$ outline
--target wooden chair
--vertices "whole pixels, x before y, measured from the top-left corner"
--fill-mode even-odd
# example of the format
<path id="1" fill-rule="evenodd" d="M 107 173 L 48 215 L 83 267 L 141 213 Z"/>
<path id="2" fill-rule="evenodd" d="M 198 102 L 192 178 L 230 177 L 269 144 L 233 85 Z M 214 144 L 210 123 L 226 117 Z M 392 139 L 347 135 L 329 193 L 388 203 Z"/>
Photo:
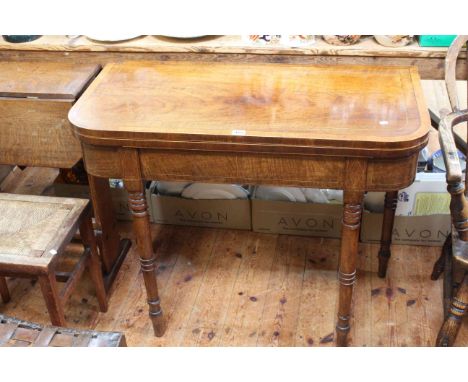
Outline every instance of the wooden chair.
<path id="1" fill-rule="evenodd" d="M 126 347 L 126 339 L 124 334 L 119 332 L 105 332 L 82 330 L 40 325 L 35 323 L 19 320 L 15 318 L 4 316 L 0 314 L 0 347 Z"/>
<path id="2" fill-rule="evenodd" d="M 107 300 L 102 275 L 101 264 L 98 254 L 91 218 L 92 209 L 89 200 L 82 199 L 10 194 L 0 194 L 0 295 L 5 303 L 11 300 L 5 276 L 38 278 L 51 320 L 52 324 L 58 326 L 65 326 L 65 319 L 63 307 L 87 265 L 89 269 L 95 287 L 101 312 L 107 311 Z M 78 262 L 71 273 L 65 276 L 61 274 L 56 274 L 56 267 L 58 259 L 79 228 L 84 250 Z M 59 291 L 57 280 L 65 281 L 64 287 Z"/>
<path id="3" fill-rule="evenodd" d="M 454 41 L 448 51 L 445 64 L 445 79 L 450 102 L 453 111 L 442 110 L 439 128 L 439 138 L 446 168 L 447 189 L 451 195 L 450 209 L 452 218 L 452 234 L 445 242 L 441 256 L 435 265 L 431 278 L 436 280 L 444 270 L 444 293 L 445 319 L 439 332 L 436 342 L 436 346 L 452 346 L 460 327 L 462 318 L 468 310 L 468 203 L 464 190 L 468 189 L 467 178 L 463 184 L 463 175 L 453 134 L 453 128 L 460 123 L 468 121 L 468 109 L 461 110 L 456 88 L 456 64 L 458 55 L 464 45 L 468 40 L 468 36 L 458 36 Z M 462 274 L 462 280 L 455 292 L 452 281 L 452 268 L 458 267 Z"/>

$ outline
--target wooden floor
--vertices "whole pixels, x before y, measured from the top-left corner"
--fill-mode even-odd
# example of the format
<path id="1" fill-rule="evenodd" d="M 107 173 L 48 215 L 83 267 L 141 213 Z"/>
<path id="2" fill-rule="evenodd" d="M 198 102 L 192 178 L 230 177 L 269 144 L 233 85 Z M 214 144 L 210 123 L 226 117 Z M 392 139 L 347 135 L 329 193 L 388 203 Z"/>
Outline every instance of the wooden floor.
<path id="1" fill-rule="evenodd" d="M 142 278 L 136 254 L 132 248 L 111 291 L 109 312 L 103 314 L 98 312 L 96 299 L 89 278 L 85 277 L 66 306 L 66 317 L 71 327 L 124 331 L 130 346 L 334 346 L 334 324 L 336 315 L 338 286 L 336 276 L 340 240 L 263 234 L 241 231 L 153 225 L 154 245 L 158 260 L 158 277 L 163 307 L 169 328 L 163 338 L 154 338 L 148 317 Z M 439 247 L 394 246 L 388 277 L 384 280 L 377 278 L 377 245 L 361 244 L 359 252 L 358 277 L 355 293 L 350 344 L 356 346 L 432 346 L 442 319 L 442 281 L 432 282 L 429 277 L 433 264 L 439 253 Z M 7 304 L 0 304 L 1 313 L 44 324 L 49 321 L 38 283 L 32 280 L 8 279 L 13 299 Z M 40 193 L 57 175 L 55 170 L 27 168 L 12 181 L 7 178 L 2 185 L 2 191 L 22 193 Z M 456 345 L 468 346 L 468 323 L 465 319 Z M 130 224 L 123 222 L 119 225 L 124 236 L 131 237 Z"/>

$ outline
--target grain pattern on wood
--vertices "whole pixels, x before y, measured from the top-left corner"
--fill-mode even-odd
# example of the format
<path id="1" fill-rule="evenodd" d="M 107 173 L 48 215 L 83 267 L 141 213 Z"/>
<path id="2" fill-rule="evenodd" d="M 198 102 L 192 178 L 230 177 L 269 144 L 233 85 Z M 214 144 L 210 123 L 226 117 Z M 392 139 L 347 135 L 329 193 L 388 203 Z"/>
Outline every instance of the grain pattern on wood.
<path id="1" fill-rule="evenodd" d="M 82 156 L 80 144 L 74 135 L 67 117 L 68 112 L 74 101 L 78 98 L 100 69 L 99 65 L 87 63 L 83 64 L 51 62 L 21 62 L 1 61 L 0 66 L 0 163 L 28 166 L 71 168 Z M 104 231 L 102 239 L 102 253 L 107 274 L 116 263 L 119 253 L 119 238 L 112 224 L 112 208 L 106 208 L 106 197 L 105 186 L 95 185 L 91 180 L 92 194 L 94 199 L 102 197 L 103 203 L 94 203 L 97 207 L 104 206 L 95 213 Z M 28 187 L 31 179 L 24 178 L 24 189 L 21 193 L 37 193 Z M 98 194 L 92 192 L 97 188 Z"/>
<path id="2" fill-rule="evenodd" d="M 105 314 L 99 314 L 92 281 L 85 275 L 66 308 L 67 320 L 76 327 L 125 332 L 130 346 L 182 346 L 183 331 L 177 329 L 186 324 L 191 311 L 203 309 L 203 303 L 196 301 L 197 291 L 191 291 L 190 286 L 197 290 L 205 283 L 203 275 L 212 265 L 209 261 L 215 237 L 223 230 L 186 227 L 151 225 L 152 236 L 156 238 L 155 250 L 158 260 L 158 277 L 167 315 L 171 317 L 166 335 L 160 338 L 153 337 L 151 323 L 147 320 L 145 295 L 140 274 L 138 257 L 132 253 L 126 258 L 111 290 L 109 311 Z M 412 346 L 433 346 L 443 318 L 442 311 L 442 281 L 435 282 L 429 279 L 432 265 L 439 255 L 440 247 L 393 246 L 392 266 L 385 281 L 377 277 L 377 253 L 379 246 L 375 244 L 359 244 L 358 281 L 355 286 L 354 313 L 351 318 L 350 346 L 388 346 L 392 344 Z M 310 346 L 311 340 L 314 346 L 325 346 L 333 344 L 333 325 L 338 287 L 336 280 L 336 267 L 340 244 L 337 239 L 299 238 L 300 242 L 307 241 L 309 248 L 307 252 L 312 261 L 306 263 L 304 278 L 300 293 L 301 304 L 295 343 L 281 343 L 287 346 Z M 10 278 L 8 282 L 12 299 L 8 304 L 0 304 L 0 312 L 45 324 L 50 322 L 38 285 L 26 279 Z M 258 254 L 265 250 L 264 258 L 275 258 L 276 254 L 270 242 L 278 240 L 278 235 L 252 234 L 258 237 Z M 468 319 L 463 321 L 454 346 L 466 346 L 468 342 Z M 242 272 L 249 272 L 251 267 L 243 267 L 237 276 L 246 289 L 257 287 L 254 279 Z M 270 268 L 257 266 L 256 270 L 260 280 L 267 278 L 273 282 L 279 275 Z M 251 328 L 238 327 L 238 339 L 248 338 L 246 345 L 251 345 Z M 51 169 L 36 169 L 35 182 L 46 182 Z M 119 222 L 118 229 L 124 235 L 131 235 L 129 222 Z M 190 282 L 181 282 L 180 290 L 171 287 L 187 277 L 188 272 L 194 276 Z M 225 290 L 225 300 L 233 293 L 221 284 L 220 288 Z M 243 305 L 238 305 L 237 315 L 243 316 Z M 304 333 L 318 333 L 309 337 L 300 338 Z M 30 189 L 41 190 L 40 185 L 34 184 Z M 230 345 L 222 339 L 218 345 Z M 397 328 L 392 338 L 391 327 Z M 398 308 L 392 308 L 393 304 L 400 304 Z M 309 285 L 317 287 L 311 291 Z M 172 331 L 171 322 L 176 323 Z M 185 290 L 190 295 L 185 298 Z"/>
<path id="3" fill-rule="evenodd" d="M 52 325 L 59 326 L 66 326 L 65 316 L 64 315 L 63 308 L 58 289 L 57 283 L 55 279 L 55 274 L 48 274 L 39 276 L 39 282 L 42 292 L 50 317 Z"/>
<path id="4" fill-rule="evenodd" d="M 146 313 L 146 299 L 139 270 L 139 261 L 133 252 L 127 257 L 113 287 L 108 314 L 96 314 L 95 292 L 90 279 L 85 277 L 78 287 L 79 298 L 72 296 L 72 303 L 68 304 L 66 311 L 68 321 L 76 327 L 125 332 L 129 346 L 183 346 L 183 330 L 191 311 L 209 311 L 204 300 L 196 300 L 197 290 L 191 291 L 186 300 L 182 294 L 189 289 L 191 281 L 194 289 L 209 288 L 203 274 L 215 264 L 208 260 L 211 254 L 214 237 L 224 230 L 184 227 L 151 225 L 153 237 L 158 237 L 156 254 L 168 268 L 157 272 L 166 315 L 170 317 L 166 335 L 160 338 L 153 337 L 153 330 Z M 442 321 L 442 281 L 435 282 L 429 279 L 430 269 L 439 254 L 440 248 L 394 245 L 393 264 L 389 269 L 387 280 L 395 280 L 393 296 L 387 290 L 387 281 L 377 277 L 377 244 L 360 244 L 359 249 L 371 264 L 367 266 L 365 261 L 358 261 L 358 281 L 355 287 L 354 311 L 357 316 L 351 319 L 350 346 L 386 346 L 395 345 L 420 346 L 433 346 Z M 336 280 L 336 267 L 340 244 L 338 239 L 294 238 L 299 244 L 307 240 L 309 257 L 318 263 L 306 263 L 303 283 L 299 291 L 292 290 L 293 294 L 301 294 L 296 342 L 276 344 L 287 346 L 310 346 L 307 341 L 310 336 L 314 346 L 333 346 L 333 326 L 338 288 Z M 31 286 L 28 280 L 11 280 L 12 301 L 5 305 L 0 304 L 0 312 L 45 323 L 49 321 L 39 289 Z M 277 240 L 278 235 L 256 234 L 259 239 L 258 252 L 265 251 L 264 257 L 276 258 L 276 252 L 270 243 Z M 272 268 L 257 266 L 259 281 L 268 278 L 270 283 L 282 286 L 284 273 L 273 272 Z M 245 289 L 255 289 L 259 286 L 254 279 L 243 273 L 252 271 L 250 267 L 242 267 L 235 280 L 240 278 Z M 238 345 L 242 347 L 241 338 L 249 339 L 243 346 L 252 346 L 250 323 L 237 328 Z M 464 319 L 455 346 L 467 346 L 468 321 Z M 238 305 L 237 315 L 243 316 L 252 311 L 251 306 Z M 224 291 L 224 300 L 236 291 L 220 283 L 219 291 Z M 407 312 L 396 318 L 392 304 L 400 304 Z M 123 234 L 129 234 L 130 227 L 128 223 L 120 222 L 119 227 Z M 217 345 L 231 345 L 230 338 L 223 336 Z M 398 340 L 391 336 L 391 327 L 398 327 Z M 184 282 L 188 269 L 194 278 L 188 282 Z M 172 288 L 178 282 L 182 283 L 179 290 Z M 304 333 L 311 334 L 306 338 L 299 338 Z M 240 243 L 240 236 L 232 239 Z M 241 231 L 232 231 L 235 236 Z M 317 286 L 314 291 L 308 286 Z M 405 294 L 397 288 L 407 290 Z M 194 262 L 199 256 L 204 258 Z M 136 251 L 135 246 L 129 251 Z M 225 330 L 226 325 L 218 330 Z"/>
<path id="5" fill-rule="evenodd" d="M 30 97 L 42 99 L 62 99 L 75 100 L 82 92 L 99 71 L 101 66 L 94 64 L 83 65 L 79 64 L 49 63 L 15 62 L 0 62 L 0 97 L 8 97 L 23 98 Z"/>
<path id="6" fill-rule="evenodd" d="M 121 333 L 113 332 L 102 332 L 72 329 L 67 329 L 62 327 L 42 326 L 38 324 L 9 317 L 0 314 L 0 347 L 36 347 L 59 346 L 71 346 L 75 347 L 94 346 L 104 346 L 109 347 L 126 346 L 125 335 Z"/>
<path id="7" fill-rule="evenodd" d="M 353 288 L 357 278 L 357 267 L 356 269 L 360 225 L 362 212 L 362 201 L 364 195 L 362 191 L 350 191 L 344 190 L 344 202 L 342 232 L 341 238 L 342 242 L 340 254 L 340 261 L 338 270 L 339 292 L 338 319 L 336 329 L 336 342 L 337 346 L 347 346 L 347 336 L 350 330 L 350 319 Z M 353 167 L 357 165 L 349 163 Z"/>
<path id="8" fill-rule="evenodd" d="M 52 63 L 0 62 L 0 134 L 1 150 L 0 163 L 37 166 L 62 167 L 71 167 L 81 158 L 78 140 L 74 137 L 67 119 L 67 114 L 72 104 L 84 90 L 97 73 L 100 67 L 94 64 L 82 65 Z"/>
<path id="9" fill-rule="evenodd" d="M 227 346 L 255 346 L 261 333 L 261 325 L 264 317 L 263 315 L 268 296 L 272 292 L 269 286 L 270 276 L 268 270 L 272 268 L 275 258 L 271 253 L 274 253 L 277 242 L 276 238 L 266 237 L 261 235 L 251 234 L 249 237 L 248 245 L 243 253 L 236 253 L 235 256 L 239 259 L 240 265 L 238 276 L 231 293 L 229 297 L 229 306 L 223 326 L 224 330 L 220 331 L 218 345 Z"/>
<path id="10" fill-rule="evenodd" d="M 41 195 L 46 188 L 55 181 L 58 175 L 58 169 L 46 168 L 28 167 L 23 170 L 21 170 L 16 166 L 0 185 L 1 192 L 10 193 L 30 195 Z"/>
<path id="11" fill-rule="evenodd" d="M 305 266 L 308 247 L 306 241 L 301 240 L 302 238 L 290 236 L 279 236 L 275 250 L 275 258 L 270 273 L 278 275 L 269 280 L 262 317 L 262 322 L 257 342 L 257 346 L 284 346 L 294 343 L 295 340 L 301 302 L 301 292 L 303 285 L 303 275 Z"/>
<path id="12" fill-rule="evenodd" d="M 101 262 L 99 257 L 96 239 L 94 232 L 91 218 L 89 217 L 81 222 L 79 230 L 82 241 L 85 246 L 85 250 L 89 248 L 90 254 L 88 262 L 88 266 L 96 291 L 96 293 L 101 312 L 107 312 L 108 308 L 106 292 L 104 285 L 102 274 L 102 269 Z"/>
<path id="13" fill-rule="evenodd" d="M 91 175 L 88 175 L 90 193 L 94 212 L 98 226 L 101 230 L 101 234 L 98 241 L 102 255 L 102 260 L 105 272 L 107 273 L 111 272 L 113 266 L 117 260 L 119 253 L 119 247 L 120 239 L 117 230 L 117 225 L 112 204 L 112 199 L 110 193 L 110 187 L 108 179 L 102 178 L 97 178 Z"/>
<path id="14" fill-rule="evenodd" d="M 67 114 L 72 104 L 71 101 L 41 100 L 25 99 L 3 98 L 0 102 L 0 163 L 28 166 L 40 166 L 70 168 L 82 157 L 79 142 L 74 136 L 67 118 Z"/>
<path id="15" fill-rule="evenodd" d="M 125 164 L 125 170 L 123 176 L 125 187 L 128 192 L 128 205 L 133 217 L 133 225 L 136 235 L 137 246 L 139 251 L 140 262 L 147 294 L 147 301 L 149 308 L 149 315 L 153 324 L 154 332 L 156 336 L 163 336 L 166 326 L 161 307 L 156 277 L 155 258 L 152 246 L 148 208 L 144 192 L 145 192 L 139 162 L 137 149 L 122 149 L 120 152 L 122 164 Z"/>
<path id="16" fill-rule="evenodd" d="M 140 150 L 140 157 L 141 165 L 144 178 L 177 181 L 196 181 L 201 182 L 266 184 L 305 187 L 325 187 L 337 189 L 345 188 L 344 173 L 345 165 L 343 157 L 308 155 L 301 156 L 295 155 L 262 154 L 219 152 L 199 152 L 187 150 Z M 368 161 L 366 190 L 373 191 L 385 191 L 389 189 L 405 188 L 413 182 L 416 170 L 417 152 L 411 156 L 399 159 L 393 158 L 384 160 L 374 159 Z M 118 154 L 114 149 L 84 144 L 83 148 L 88 172 L 97 176 L 116 178 L 122 177 L 122 170 Z M 330 178 L 330 172 L 336 175 Z M 154 163 L 160 164 L 155 167 Z"/>
<path id="17" fill-rule="evenodd" d="M 34 51 L 0 50 L 0 60 L 5 61 L 48 62 L 78 63 L 85 64 L 93 63 L 103 65 L 110 63 L 132 61 L 138 60 L 159 62 L 172 61 L 185 61 L 246 63 L 244 62 L 269 64 L 274 63 L 287 63 L 305 65 L 364 65 L 403 66 L 416 66 L 422 79 L 440 80 L 444 78 L 444 57 L 408 57 L 382 56 L 328 55 L 297 55 L 234 53 L 205 53 L 201 52 L 191 53 L 159 53 L 123 52 L 92 52 L 72 51 L 68 52 L 60 51 Z M 467 69 L 462 65 L 457 66 L 457 78 L 464 79 L 467 74 Z"/>
<path id="18" fill-rule="evenodd" d="M 185 346 L 215 346 L 219 343 L 219 339 L 222 335 L 222 331 L 230 303 L 229 299 L 233 297 L 232 293 L 238 276 L 241 263 L 241 258 L 245 256 L 245 252 L 248 247 L 248 240 L 251 235 L 251 232 L 245 232 L 221 231 L 212 250 L 213 253 L 208 264 L 208 267 L 203 277 L 203 284 L 200 288 L 197 296 L 195 304 L 200 305 L 202 309 L 193 310 L 188 318 L 184 336 L 181 343 Z"/>
<path id="19" fill-rule="evenodd" d="M 108 64 L 70 111 L 69 118 L 82 141 L 97 144 L 104 138 L 106 145 L 119 145 L 124 141 L 135 147 L 140 147 L 140 141 L 151 141 L 152 147 L 158 147 L 158 141 L 181 142 L 197 142 L 202 150 L 205 143 L 234 144 L 245 151 L 255 151 L 258 145 L 268 145 L 273 151 L 288 152 L 288 148 L 302 146 L 318 152 L 337 147 L 349 150 L 348 155 L 353 155 L 353 149 L 364 151 L 370 156 L 372 151 L 387 152 L 399 150 L 408 154 L 418 150 L 426 141 L 429 122 L 416 69 L 409 67 L 321 66 L 271 65 L 267 72 L 264 65 L 244 64 L 183 63 L 177 62 L 156 64 L 152 63 L 132 62 L 123 64 Z"/>
<path id="20" fill-rule="evenodd" d="M 11 298 L 10 295 L 6 279 L 5 277 L 0 276 L 0 295 L 2 299 L 3 303 L 5 303 L 9 302 Z"/>
<path id="21" fill-rule="evenodd" d="M 457 36 L 448 51 L 445 63 L 445 80 L 448 96 L 452 110 L 442 110 L 439 126 L 439 139 L 446 169 L 447 188 L 451 196 L 450 211 L 453 225 L 451 239 L 446 241 L 442 255 L 435 265 L 432 278 L 438 277 L 441 267 L 440 263 L 444 264 L 445 277 L 444 284 L 444 302 L 451 298 L 450 304 L 445 304 L 446 316 L 438 334 L 436 342 L 436 346 L 453 346 L 461 325 L 461 321 L 468 310 L 468 282 L 466 277 L 468 266 L 467 250 L 468 234 L 468 203 L 466 199 L 466 193 L 462 170 L 458 158 L 458 151 L 453 134 L 453 127 L 457 124 L 468 121 L 468 110 L 460 110 L 461 104 L 457 91 L 456 73 L 457 56 L 468 39 L 468 36 Z M 457 271 L 463 275 L 457 291 L 451 284 L 452 275 Z M 452 253 L 452 258 L 444 255 L 451 255 L 446 251 L 450 249 Z M 468 66 L 468 58 L 465 65 Z M 468 178 L 464 181 L 468 184 Z"/>
<path id="22" fill-rule="evenodd" d="M 461 109 L 461 103 L 458 96 L 457 92 L 456 77 L 456 73 L 457 59 L 463 47 L 468 40 L 468 36 L 457 36 L 447 51 L 447 55 L 445 59 L 445 82 L 447 87 L 447 91 L 451 106 L 453 111 L 457 111 Z M 467 79 L 468 77 L 464 78 Z"/>
<path id="23" fill-rule="evenodd" d="M 146 287 L 153 317 L 161 314 L 157 290 L 146 206 L 143 198 L 142 181 L 146 178 L 195 181 L 200 180 L 296 185 L 302 179 L 317 187 L 343 188 L 351 197 L 344 215 L 350 222 L 344 236 L 341 254 L 339 319 L 337 343 L 345 346 L 351 310 L 352 288 L 356 273 L 356 264 L 360 201 L 365 190 L 393 190 L 406 186 L 413 179 L 417 152 L 427 142 L 428 118 L 416 69 L 407 67 L 319 66 L 271 65 L 267 76 L 264 65 L 236 64 L 130 62 L 108 65 L 71 110 L 69 116 L 81 141 L 88 170 L 93 176 L 123 178 L 129 191 L 129 203 L 135 216 L 134 225 L 141 254 Z M 215 343 L 213 339 L 225 313 L 222 309 L 214 320 L 196 329 L 190 341 Z M 289 304 L 287 317 L 297 317 L 298 305 Z M 295 338 L 295 330 L 289 330 L 290 322 L 285 320 L 285 336 Z M 275 341 L 281 341 L 278 330 L 274 330 Z M 160 173 L 163 168 L 167 171 L 162 177 Z M 296 174 L 302 167 L 307 170 Z"/>
<path id="24" fill-rule="evenodd" d="M 9 175 L 12 170 L 13 170 L 14 166 L 10 165 L 0 165 L 0 184 L 2 183 L 5 178 Z"/>
<path id="25" fill-rule="evenodd" d="M 169 238 L 170 242 L 162 257 L 160 252 L 158 258 L 159 270 L 158 279 L 163 286 L 161 297 L 165 302 L 165 311 L 168 318 L 168 327 L 162 344 L 172 346 L 185 346 L 184 339 L 193 309 L 203 283 L 206 270 L 214 253 L 213 249 L 220 233 L 215 230 L 207 230 L 193 227 L 183 234 L 184 240 L 180 240 L 180 232 L 175 229 Z M 152 344 L 151 334 L 148 330 L 148 336 L 141 345 L 147 346 Z M 179 256 L 172 256 L 175 252 Z M 230 291 L 225 289 L 225 294 Z M 165 239 L 161 238 L 163 244 Z M 219 336 L 215 341 L 220 340 Z"/>
<path id="26" fill-rule="evenodd" d="M 306 241 L 305 254 L 305 268 L 303 277 L 302 292 L 300 298 L 300 309 L 298 315 L 295 346 L 327 346 L 334 345 L 334 323 L 336 315 L 336 302 L 332 300 L 324 299 L 323 296 L 329 293 L 338 294 L 338 285 L 336 281 L 336 271 L 338 263 L 339 242 L 334 240 L 322 239 L 302 238 Z"/>
<path id="27" fill-rule="evenodd" d="M 263 45 L 249 43 L 242 35 L 228 35 L 222 36 L 210 35 L 194 39 L 184 39 L 161 36 L 140 36 L 130 40 L 116 43 L 110 42 L 109 43 L 92 40 L 84 36 L 69 38 L 63 35 L 47 35 L 27 44 L 12 44 L 0 39 L 0 51 L 32 52 L 36 53 L 55 52 L 114 53 L 118 52 L 127 53 L 190 53 L 194 54 L 213 53 L 243 54 L 298 56 L 328 56 L 335 57 L 340 56 L 414 58 L 444 58 L 448 48 L 440 47 L 422 47 L 415 41 L 404 47 L 385 47 L 377 43 L 372 36 L 363 36 L 357 44 L 346 46 L 329 45 L 320 36 L 316 36 L 316 43 L 306 47 L 291 47 L 283 43 L 274 43 Z"/>

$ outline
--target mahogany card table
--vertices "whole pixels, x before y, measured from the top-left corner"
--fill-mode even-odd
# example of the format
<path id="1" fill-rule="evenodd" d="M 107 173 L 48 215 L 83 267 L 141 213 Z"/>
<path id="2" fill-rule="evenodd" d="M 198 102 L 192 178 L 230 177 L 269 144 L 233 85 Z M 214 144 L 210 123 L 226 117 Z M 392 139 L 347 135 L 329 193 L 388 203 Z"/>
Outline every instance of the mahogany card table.
<path id="1" fill-rule="evenodd" d="M 415 177 L 418 153 L 426 145 L 430 123 L 416 67 L 354 66 L 322 66 L 310 65 L 182 62 L 127 62 L 107 65 L 69 112 L 69 118 L 82 145 L 84 158 L 88 173 L 95 177 L 122 178 L 129 193 L 129 206 L 133 214 L 133 226 L 148 298 L 149 312 L 156 336 L 163 335 L 166 323 L 163 317 L 157 286 L 149 219 L 142 181 L 151 179 L 181 181 L 257 184 L 339 189 L 344 189 L 344 206 L 341 248 L 338 275 L 340 284 L 336 339 L 337 345 L 346 345 L 349 330 L 353 286 L 356 280 L 356 263 L 363 196 L 366 191 L 387 191 L 379 271 L 380 276 L 384 276 L 390 252 L 390 244 L 397 190 L 410 185 Z"/>

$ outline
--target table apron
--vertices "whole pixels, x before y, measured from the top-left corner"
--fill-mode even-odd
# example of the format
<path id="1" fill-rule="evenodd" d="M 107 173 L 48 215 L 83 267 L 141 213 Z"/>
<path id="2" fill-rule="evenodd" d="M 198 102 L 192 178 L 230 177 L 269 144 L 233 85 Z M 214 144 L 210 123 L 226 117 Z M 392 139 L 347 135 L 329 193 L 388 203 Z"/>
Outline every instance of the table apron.
<path id="1" fill-rule="evenodd" d="M 418 152 L 407 157 L 387 159 L 360 158 L 366 165 L 354 175 L 346 172 L 346 164 L 351 158 L 340 156 L 311 156 L 218 152 L 140 149 L 139 156 L 142 177 L 147 180 L 160 180 L 247 184 L 257 184 L 338 189 L 350 189 L 348 184 L 350 177 L 364 177 L 365 191 L 385 191 L 405 188 L 413 182 L 416 172 Z M 83 152 L 88 173 L 98 177 L 115 178 L 124 178 L 119 149 L 110 147 L 83 144 Z"/>

